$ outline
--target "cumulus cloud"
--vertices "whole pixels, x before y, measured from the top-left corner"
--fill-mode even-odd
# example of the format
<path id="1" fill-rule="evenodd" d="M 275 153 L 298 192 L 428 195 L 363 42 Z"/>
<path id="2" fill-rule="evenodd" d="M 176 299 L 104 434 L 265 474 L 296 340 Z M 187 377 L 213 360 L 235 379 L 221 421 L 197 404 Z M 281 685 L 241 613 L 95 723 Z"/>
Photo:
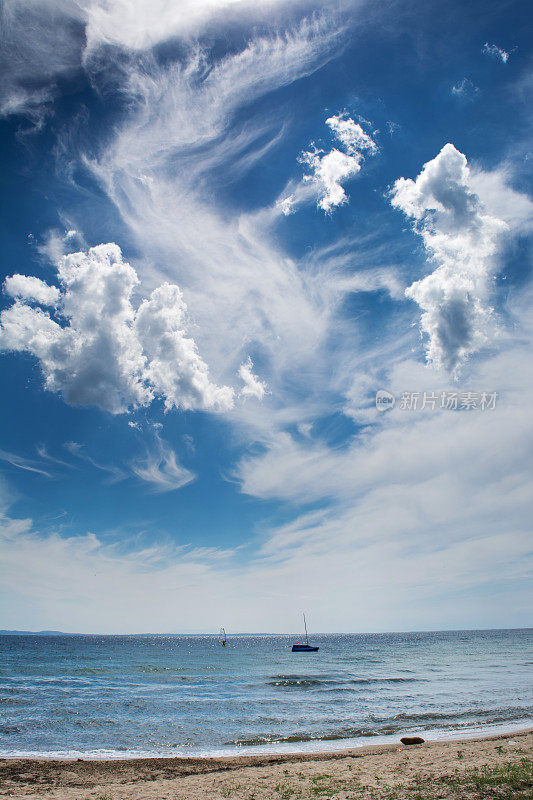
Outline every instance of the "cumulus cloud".
<path id="1" fill-rule="evenodd" d="M 483 47 L 483 52 L 491 57 L 501 60 L 503 63 L 507 63 L 509 58 L 510 54 L 503 49 L 499 47 L 495 44 L 490 44 L 486 42 Z"/>
<path id="2" fill-rule="evenodd" d="M 4 350 L 29 352 L 39 360 L 48 391 L 60 392 L 67 403 L 82 406 L 95 405 L 112 413 L 122 413 L 133 407 L 149 405 L 156 396 L 164 400 L 165 408 L 198 409 L 222 411 L 233 406 L 233 390 L 225 386 L 219 387 L 210 381 L 207 366 L 200 356 L 194 340 L 186 336 L 186 306 L 178 287 L 167 283 L 157 288 L 135 309 L 131 302 L 132 291 L 139 283 L 135 270 L 123 260 L 120 248 L 114 244 L 103 244 L 83 252 L 67 255 L 61 258 L 57 267 L 61 292 L 36 279 L 14 276 L 6 281 L 6 287 L 16 299 L 13 305 L 1 313 L 1 345 Z M 29 300 L 58 305 L 56 319 L 47 311 L 29 306 Z"/>
<path id="3" fill-rule="evenodd" d="M 361 159 L 363 150 L 372 153 L 377 152 L 377 146 L 370 136 L 365 132 L 359 124 L 349 117 L 340 115 L 327 118 L 326 123 L 334 133 L 336 137 L 343 145 L 348 153 L 356 155 Z"/>
<path id="4" fill-rule="evenodd" d="M 421 329 L 428 336 L 427 357 L 435 366 L 453 370 L 470 354 L 477 350 L 488 341 L 488 332 L 492 324 L 492 309 L 490 305 L 491 281 L 496 265 L 496 256 L 502 235 L 509 227 L 502 219 L 488 213 L 483 202 L 473 188 L 471 173 L 466 157 L 451 144 L 446 144 L 436 158 L 426 163 L 416 180 L 401 178 L 395 182 L 391 195 L 391 203 L 414 221 L 414 228 L 422 238 L 430 261 L 438 267 L 430 274 L 406 288 L 406 295 L 418 303 L 422 310 Z"/>
<path id="5" fill-rule="evenodd" d="M 345 150 L 333 148 L 328 152 L 315 147 L 300 154 L 299 161 L 311 169 L 311 174 L 304 176 L 304 181 L 313 183 L 318 193 L 318 207 L 327 212 L 347 202 L 348 198 L 342 184 L 346 180 L 359 172 L 365 153 L 372 154 L 377 152 L 377 146 L 370 136 L 352 118 L 342 115 L 330 117 L 325 121 Z M 290 213 L 295 197 L 288 197 L 281 201 L 281 209 L 284 214 Z"/>
<path id="6" fill-rule="evenodd" d="M 57 287 L 51 286 L 38 278 L 33 276 L 28 276 L 16 274 L 7 278 L 4 283 L 4 292 L 11 297 L 30 302 L 33 301 L 45 306 L 56 307 L 60 298 L 60 293 Z"/>
<path id="7" fill-rule="evenodd" d="M 263 382 L 252 372 L 253 366 L 252 358 L 248 357 L 247 361 L 240 366 L 238 373 L 244 384 L 244 386 L 240 393 L 241 396 L 245 398 L 255 397 L 259 400 L 262 400 L 267 390 L 267 386 L 265 382 Z"/>

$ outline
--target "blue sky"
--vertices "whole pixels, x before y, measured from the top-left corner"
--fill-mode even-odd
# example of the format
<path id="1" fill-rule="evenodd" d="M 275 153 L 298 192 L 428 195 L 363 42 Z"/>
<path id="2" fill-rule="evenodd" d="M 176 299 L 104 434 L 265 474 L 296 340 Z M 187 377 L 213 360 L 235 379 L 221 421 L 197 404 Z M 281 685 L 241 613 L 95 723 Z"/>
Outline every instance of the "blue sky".
<path id="1" fill-rule="evenodd" d="M 305 608 L 316 631 L 354 631 L 527 626 L 531 518 L 531 238 L 533 226 L 531 108 L 533 82 L 530 9 L 522 2 L 241 2 L 234 0 L 33 2 L 9 0 L 4 13 L 6 66 L 2 89 L 3 210 L 2 217 L 2 531 L 4 628 L 113 632 L 176 631 L 292 631 Z M 374 399 L 380 388 L 395 395 L 395 407 L 381 412 Z"/>

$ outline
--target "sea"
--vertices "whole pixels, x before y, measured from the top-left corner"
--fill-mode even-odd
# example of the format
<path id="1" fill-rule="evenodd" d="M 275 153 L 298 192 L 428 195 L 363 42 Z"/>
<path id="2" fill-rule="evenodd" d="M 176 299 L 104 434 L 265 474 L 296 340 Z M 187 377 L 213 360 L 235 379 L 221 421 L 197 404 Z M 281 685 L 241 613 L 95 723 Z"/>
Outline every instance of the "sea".
<path id="1" fill-rule="evenodd" d="M 230 635 L 223 647 L 216 636 L 154 635 L 131 636 L 69 635 L 1 635 L 0 705 L 3 712 L 0 727 L 0 757 L 120 758 L 142 756 L 192 756 L 337 750 L 375 743 L 398 741 L 401 735 L 418 734 L 427 739 L 476 736 L 533 727 L 533 629 L 317 635 L 311 641 L 321 649 L 315 653 L 291 653 L 291 645 L 298 637 L 283 635 Z"/>

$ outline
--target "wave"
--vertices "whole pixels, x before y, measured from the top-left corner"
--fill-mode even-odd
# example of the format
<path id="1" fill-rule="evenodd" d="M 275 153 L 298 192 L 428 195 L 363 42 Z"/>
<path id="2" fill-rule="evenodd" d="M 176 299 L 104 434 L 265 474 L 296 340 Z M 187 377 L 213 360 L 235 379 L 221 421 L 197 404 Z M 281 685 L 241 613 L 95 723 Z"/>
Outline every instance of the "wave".
<path id="1" fill-rule="evenodd" d="M 474 725 L 480 727 L 531 719 L 533 712 L 533 708 L 527 709 L 504 709 L 444 714 L 435 713 L 421 714 L 399 714 L 388 718 L 368 717 L 368 724 L 357 727 L 345 727 L 325 732 L 300 732 L 283 735 L 269 734 L 253 736 L 249 738 L 236 739 L 224 744 L 239 747 L 275 744 L 303 743 L 314 741 L 336 741 L 346 739 L 371 738 L 393 735 L 402 732 L 416 731 L 433 726 L 441 730 L 459 730 Z"/>
<path id="2" fill-rule="evenodd" d="M 265 685 L 283 689 L 302 689 L 320 687 L 346 687 L 354 685 L 399 684 L 408 684 L 422 682 L 427 682 L 428 679 L 400 677 L 384 677 L 362 678 L 344 679 L 336 677 L 327 678 L 327 676 L 319 678 L 313 675 L 278 675 L 272 677 Z"/>

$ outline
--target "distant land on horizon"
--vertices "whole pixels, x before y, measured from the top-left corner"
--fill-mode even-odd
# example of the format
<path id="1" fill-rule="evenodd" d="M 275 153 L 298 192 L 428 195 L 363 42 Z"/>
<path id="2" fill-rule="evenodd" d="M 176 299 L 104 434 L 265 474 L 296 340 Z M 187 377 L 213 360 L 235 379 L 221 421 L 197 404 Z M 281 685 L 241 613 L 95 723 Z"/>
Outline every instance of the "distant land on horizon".
<path id="1" fill-rule="evenodd" d="M 70 635 L 61 631 L 49 630 L 36 631 L 16 630 L 0 630 L 0 635 L 43 635 L 41 636 L 50 635 Z M 76 634 L 70 634 L 73 635 L 78 635 Z"/>

